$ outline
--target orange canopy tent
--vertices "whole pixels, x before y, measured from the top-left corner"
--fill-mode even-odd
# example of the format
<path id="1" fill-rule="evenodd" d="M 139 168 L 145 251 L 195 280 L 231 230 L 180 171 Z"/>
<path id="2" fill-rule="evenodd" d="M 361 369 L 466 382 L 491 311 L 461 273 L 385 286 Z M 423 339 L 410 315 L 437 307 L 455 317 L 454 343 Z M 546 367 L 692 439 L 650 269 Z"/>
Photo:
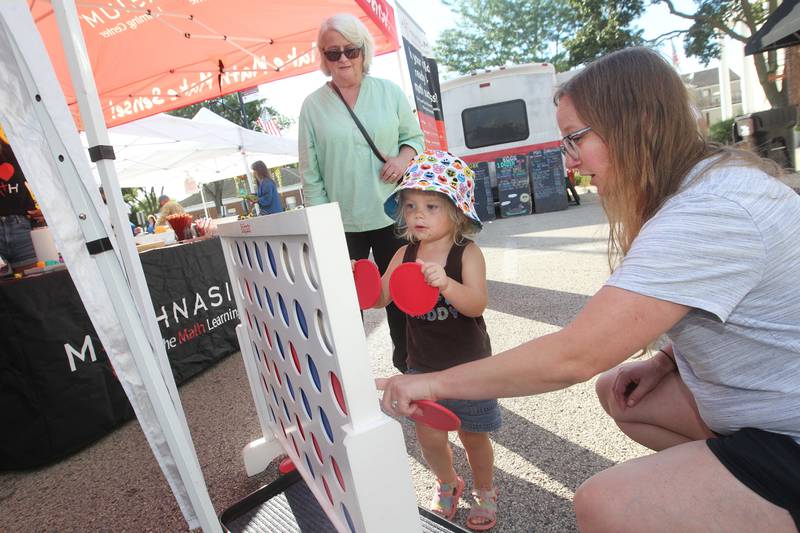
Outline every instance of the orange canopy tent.
<path id="1" fill-rule="evenodd" d="M 117 0 L 102 3 L 78 0 L 76 4 L 81 27 L 106 123 L 109 127 L 276 80 L 317 70 L 319 61 L 316 39 L 318 28 L 323 19 L 335 13 L 348 12 L 360 18 L 374 36 L 376 56 L 397 50 L 398 42 L 393 9 L 383 0 L 297 0 L 286 2 L 246 0 Z M 30 0 L 31 11 L 75 119 L 80 126 L 76 94 L 72 84 L 51 3 L 43 0 Z"/>

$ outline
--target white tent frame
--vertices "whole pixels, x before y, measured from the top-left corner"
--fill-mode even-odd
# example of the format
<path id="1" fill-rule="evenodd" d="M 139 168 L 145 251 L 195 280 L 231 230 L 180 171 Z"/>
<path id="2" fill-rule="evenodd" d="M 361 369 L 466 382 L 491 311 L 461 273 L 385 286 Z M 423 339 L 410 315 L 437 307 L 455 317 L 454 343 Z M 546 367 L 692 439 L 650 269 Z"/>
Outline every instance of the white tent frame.
<path id="1" fill-rule="evenodd" d="M 88 163 L 78 149 L 80 142 L 72 121 L 63 95 L 25 0 L 10 0 L 0 3 L 0 47 L 7 49 L 4 77 L 9 77 L 21 89 L 17 95 L 8 90 L 0 95 L 16 109 L 0 109 L 0 115 L 9 138 L 19 150 L 18 159 L 39 199 L 45 218 L 59 222 L 52 227 L 52 232 L 85 303 L 89 300 L 105 300 L 107 317 L 87 309 L 146 436 L 173 491 L 190 528 L 200 527 L 207 532 L 220 532 L 221 528 L 206 487 L 156 320 L 155 313 L 129 227 L 113 162 L 113 156 L 74 1 L 70 0 L 52 0 L 52 4 L 92 154 L 108 196 L 111 225 L 119 230 L 110 234 L 98 200 L 98 192 L 87 186 L 80 175 L 89 176 Z M 51 186 L 60 188 L 65 197 L 55 198 L 42 193 Z M 70 246 L 67 241 L 70 230 L 79 235 L 80 247 Z M 42 143 L 32 146 L 26 141 L 37 135 Z M 86 279 L 86 269 L 97 275 L 96 279 Z"/>

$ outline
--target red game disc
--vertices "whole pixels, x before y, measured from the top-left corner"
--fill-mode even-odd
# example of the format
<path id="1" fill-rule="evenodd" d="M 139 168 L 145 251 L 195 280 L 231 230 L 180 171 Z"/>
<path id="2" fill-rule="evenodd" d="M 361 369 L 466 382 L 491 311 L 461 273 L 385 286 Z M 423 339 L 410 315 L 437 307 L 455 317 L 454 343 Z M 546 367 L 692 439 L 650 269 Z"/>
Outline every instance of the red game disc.
<path id="1" fill-rule="evenodd" d="M 399 309 L 408 314 L 414 316 L 426 314 L 434 308 L 439 296 L 439 289 L 431 286 L 426 282 L 422 273 L 422 265 L 415 262 L 407 262 L 398 266 L 392 274 L 389 283 L 390 293 L 395 304 Z"/>
<path id="2" fill-rule="evenodd" d="M 445 407 L 433 401 L 427 400 L 420 400 L 412 402 L 418 409 L 417 413 L 411 416 L 410 418 L 420 423 L 425 424 L 435 429 L 446 431 L 454 431 L 460 428 L 461 422 L 458 416 Z"/>
<path id="3" fill-rule="evenodd" d="M 378 268 L 374 263 L 367 259 L 360 259 L 355 262 L 353 272 L 360 310 L 369 309 L 374 306 L 381 294 L 381 277 Z"/>

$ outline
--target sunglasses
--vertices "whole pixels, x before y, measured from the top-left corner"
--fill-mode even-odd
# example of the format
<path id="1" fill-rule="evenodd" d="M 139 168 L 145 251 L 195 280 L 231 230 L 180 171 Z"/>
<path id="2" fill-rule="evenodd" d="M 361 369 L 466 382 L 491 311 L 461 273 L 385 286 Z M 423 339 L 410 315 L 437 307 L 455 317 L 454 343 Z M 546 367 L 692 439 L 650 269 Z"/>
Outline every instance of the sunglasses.
<path id="1" fill-rule="evenodd" d="M 343 53 L 347 59 L 355 59 L 359 57 L 363 48 L 346 48 L 343 50 L 328 50 L 322 51 L 327 60 L 333 62 L 339 61 Z"/>
<path id="2" fill-rule="evenodd" d="M 579 148 L 577 144 L 578 141 L 587 134 L 592 131 L 592 127 L 585 127 L 571 133 L 563 137 L 560 142 L 560 149 L 562 154 L 569 157 L 574 160 L 579 159 Z"/>

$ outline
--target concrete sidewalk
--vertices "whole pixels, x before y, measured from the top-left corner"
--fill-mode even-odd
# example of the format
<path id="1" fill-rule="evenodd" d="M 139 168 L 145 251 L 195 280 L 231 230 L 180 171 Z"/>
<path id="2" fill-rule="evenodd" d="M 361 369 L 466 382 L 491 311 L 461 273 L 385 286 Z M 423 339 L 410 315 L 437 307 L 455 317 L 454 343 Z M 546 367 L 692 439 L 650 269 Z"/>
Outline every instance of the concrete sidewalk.
<path id="1" fill-rule="evenodd" d="M 579 484 L 591 475 L 621 461 L 647 454 L 647 450 L 628 440 L 604 414 L 594 396 L 593 381 L 569 389 L 529 398 L 501 400 L 505 426 L 493 436 L 500 511 L 495 532 L 575 531 L 572 497 Z M 488 222 L 478 240 L 486 258 L 490 300 L 485 316 L 495 353 L 535 337 L 555 331 L 568 323 L 608 276 L 606 253 L 607 224 L 595 194 L 581 194 L 582 205 L 564 211 Z M 32 471 L 0 473 L 0 530 L 17 532 L 68 531 L 186 531 L 186 525 L 136 421 L 131 421 L 90 447 L 54 465 Z M 240 356 L 233 355 L 179 389 L 211 498 L 219 511 L 277 476 L 275 465 L 252 479 L 245 476 L 240 449 L 260 434 Z M 365 312 L 365 324 L 372 364 L 376 375 L 392 374 L 389 338 L 383 311 Z M 428 506 L 435 480 L 424 464 L 410 424 L 403 423 L 419 505 Z M 468 481 L 469 473 L 462 447 L 454 440 L 457 469 Z M 455 520 L 464 525 L 468 508 L 463 501 Z"/>

